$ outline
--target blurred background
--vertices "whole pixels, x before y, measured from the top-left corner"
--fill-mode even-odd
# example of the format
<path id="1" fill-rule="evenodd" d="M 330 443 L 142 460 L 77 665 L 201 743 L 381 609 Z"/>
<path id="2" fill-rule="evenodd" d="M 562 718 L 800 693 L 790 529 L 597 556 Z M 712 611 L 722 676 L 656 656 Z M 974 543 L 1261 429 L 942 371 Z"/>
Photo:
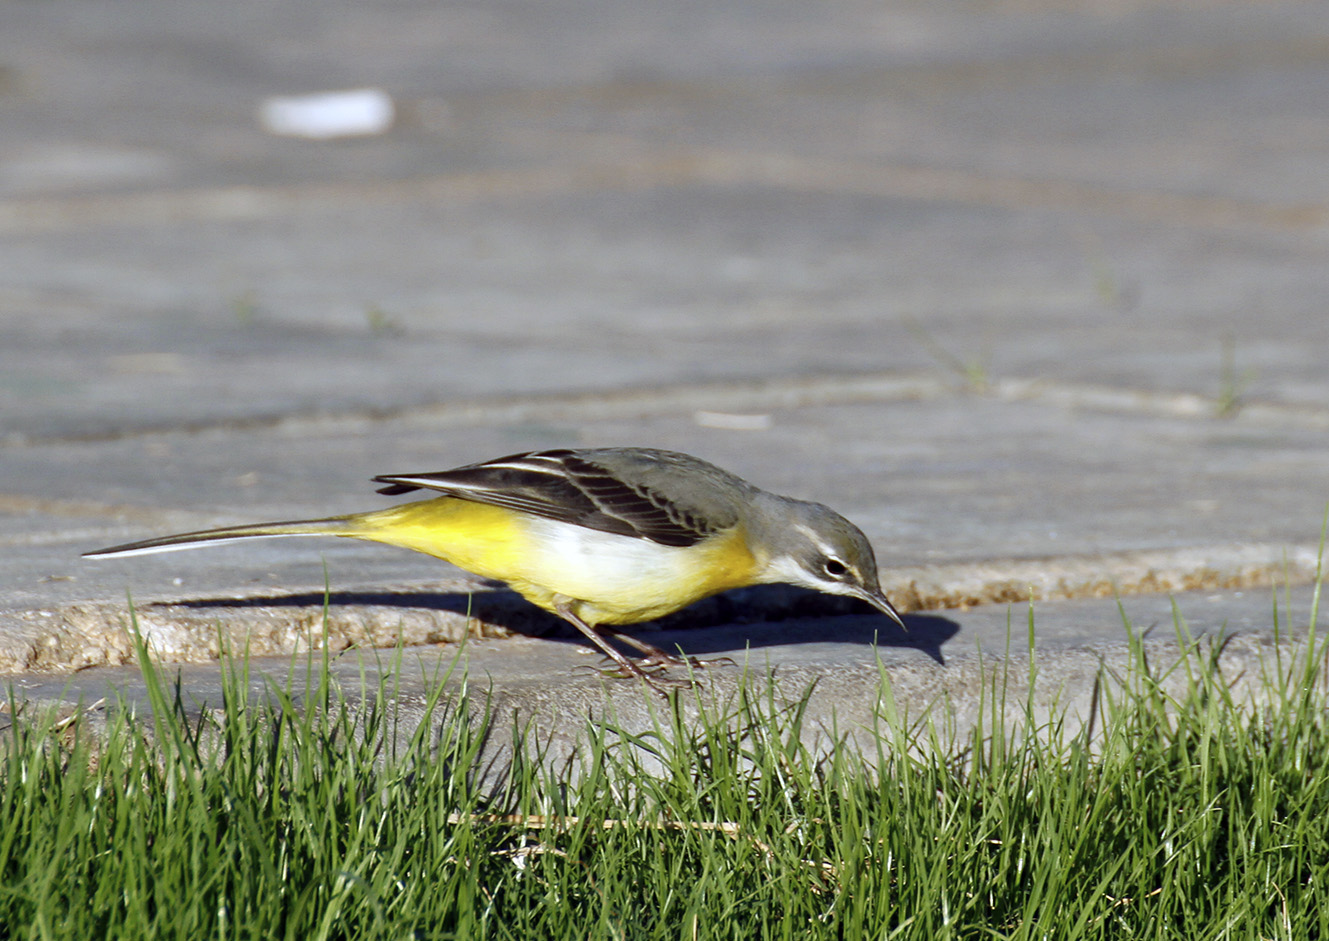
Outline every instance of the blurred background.
<path id="1" fill-rule="evenodd" d="M 1314 539 L 1326 497 L 1329 324 L 1329 8 L 1320 0 L 677 0 L 322 1 L 2 0 L 0 19 L 0 502 L 14 555 L 35 560 L 12 581 L 37 600 L 57 590 L 45 578 L 87 579 L 75 552 L 164 529 L 368 508 L 370 474 L 434 470 L 535 446 L 637 444 L 692 450 L 774 489 L 831 502 L 864 524 L 889 565 Z"/>

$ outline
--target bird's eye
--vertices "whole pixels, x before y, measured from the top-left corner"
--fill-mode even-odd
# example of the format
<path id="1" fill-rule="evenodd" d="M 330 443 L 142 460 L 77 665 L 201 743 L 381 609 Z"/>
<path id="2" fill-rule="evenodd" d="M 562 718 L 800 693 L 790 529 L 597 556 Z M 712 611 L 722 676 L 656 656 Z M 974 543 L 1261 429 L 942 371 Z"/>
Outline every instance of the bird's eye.
<path id="1" fill-rule="evenodd" d="M 824 570 L 826 574 L 834 578 L 841 578 L 848 573 L 848 569 L 846 565 L 837 559 L 829 558 L 824 563 Z"/>

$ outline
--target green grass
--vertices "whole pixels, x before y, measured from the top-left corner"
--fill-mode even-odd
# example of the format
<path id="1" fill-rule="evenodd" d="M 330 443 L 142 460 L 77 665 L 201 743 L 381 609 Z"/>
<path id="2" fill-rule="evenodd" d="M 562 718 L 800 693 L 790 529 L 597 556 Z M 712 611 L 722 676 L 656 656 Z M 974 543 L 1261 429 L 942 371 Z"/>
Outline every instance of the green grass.
<path id="1" fill-rule="evenodd" d="M 688 722 L 660 699 L 653 731 L 631 736 L 607 723 L 593 728 L 576 777 L 520 762 L 501 781 L 479 775 L 485 730 L 500 721 L 471 696 L 476 717 L 432 703 L 436 721 L 414 733 L 396 727 L 390 687 L 349 705 L 315 662 L 308 696 L 298 704 L 284 690 L 249 696 L 243 658 L 233 661 L 223 710 L 190 720 L 176 693 L 145 658 L 156 718 L 133 722 L 114 711 L 97 735 L 83 721 L 24 716 L 0 742 L 0 936 L 7 938 L 369 939 L 754 938 L 1044 938 L 1329 939 L 1329 738 L 1323 684 L 1325 651 L 1311 633 L 1310 655 L 1291 664 L 1269 654 L 1266 705 L 1237 704 L 1211 653 L 1200 647 L 1171 669 L 1186 691 L 1173 696 L 1140 645 L 1134 670 L 1104 682 L 1091 736 L 1057 722 L 953 740 L 942 730 L 895 724 L 889 694 L 867 749 L 835 748 L 813 755 L 804 743 L 804 702 L 756 696 L 705 710 L 704 722 Z M 1023 703 L 1003 703 L 995 688 L 988 710 L 1022 713 Z"/>

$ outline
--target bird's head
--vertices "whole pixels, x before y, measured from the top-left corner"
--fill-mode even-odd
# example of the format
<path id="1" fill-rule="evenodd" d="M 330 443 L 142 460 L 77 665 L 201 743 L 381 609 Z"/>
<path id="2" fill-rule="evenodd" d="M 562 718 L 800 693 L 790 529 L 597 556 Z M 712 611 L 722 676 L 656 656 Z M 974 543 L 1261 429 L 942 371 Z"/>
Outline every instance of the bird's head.
<path id="1" fill-rule="evenodd" d="M 831 594 L 853 597 L 867 602 L 904 628 L 903 621 L 880 587 L 876 561 L 871 544 L 859 528 L 839 514 L 824 505 L 778 496 L 768 512 L 761 514 L 764 526 L 759 539 L 770 555 L 765 561 L 764 581 L 787 583 Z"/>

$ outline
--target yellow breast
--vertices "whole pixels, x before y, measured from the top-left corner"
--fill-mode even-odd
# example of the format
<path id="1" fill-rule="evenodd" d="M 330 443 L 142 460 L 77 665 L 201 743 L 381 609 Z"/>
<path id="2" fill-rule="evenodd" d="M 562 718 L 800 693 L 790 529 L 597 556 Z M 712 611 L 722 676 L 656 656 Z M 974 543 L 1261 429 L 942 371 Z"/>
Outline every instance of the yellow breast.
<path id="1" fill-rule="evenodd" d="M 720 533 L 689 547 L 667 547 L 642 539 L 612 534 L 464 500 L 444 497 L 366 514 L 359 518 L 360 527 L 349 535 L 408 548 L 441 558 L 480 576 L 504 581 L 534 604 L 553 612 L 559 604 L 568 603 L 576 614 L 591 624 L 629 624 L 661 617 L 718 592 L 752 583 L 757 566 L 740 528 Z"/>

